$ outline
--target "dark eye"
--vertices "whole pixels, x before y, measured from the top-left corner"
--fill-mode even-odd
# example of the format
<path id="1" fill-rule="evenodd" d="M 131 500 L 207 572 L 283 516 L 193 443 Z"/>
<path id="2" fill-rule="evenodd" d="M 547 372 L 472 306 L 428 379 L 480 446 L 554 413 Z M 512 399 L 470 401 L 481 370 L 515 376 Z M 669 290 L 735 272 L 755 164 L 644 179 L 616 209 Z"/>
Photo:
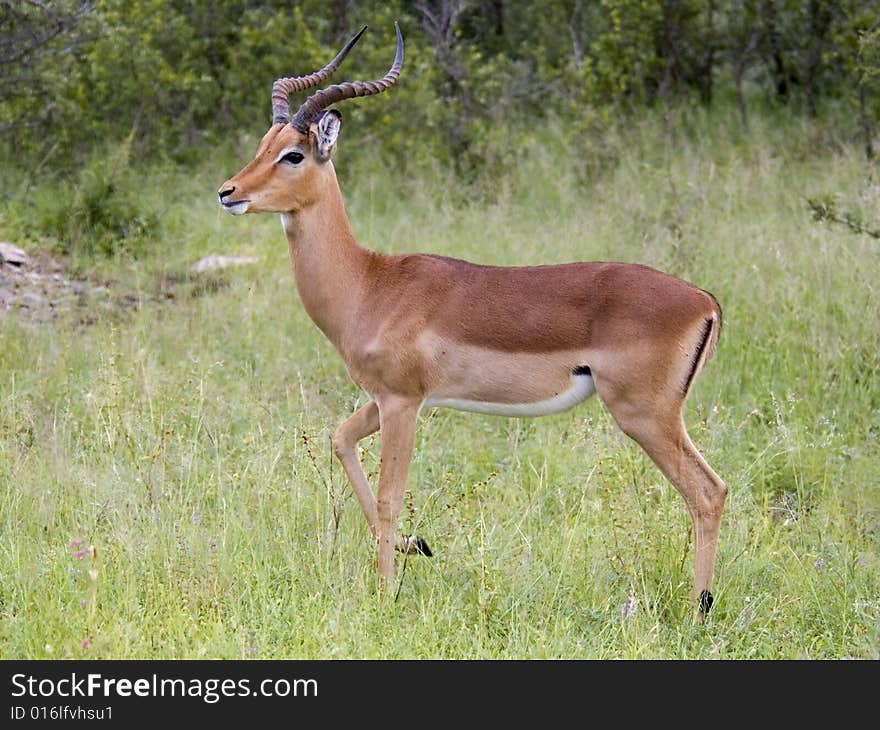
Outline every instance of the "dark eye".
<path id="1" fill-rule="evenodd" d="M 283 156 L 280 160 L 294 164 L 298 164 L 303 161 L 304 157 L 300 152 L 292 151 Z"/>

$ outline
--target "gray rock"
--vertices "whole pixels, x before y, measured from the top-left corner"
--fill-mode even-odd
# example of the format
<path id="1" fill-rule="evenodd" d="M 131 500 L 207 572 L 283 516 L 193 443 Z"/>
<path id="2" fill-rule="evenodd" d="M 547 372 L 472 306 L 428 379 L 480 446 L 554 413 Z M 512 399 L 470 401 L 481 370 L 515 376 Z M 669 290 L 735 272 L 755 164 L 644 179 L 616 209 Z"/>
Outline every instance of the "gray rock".
<path id="1" fill-rule="evenodd" d="M 0 264 L 10 264 L 14 266 L 21 266 L 27 262 L 28 257 L 25 251 L 18 247 L 8 242 L 0 242 Z"/>
<path id="2" fill-rule="evenodd" d="M 19 297 L 19 301 L 20 305 L 29 309 L 41 309 L 49 305 L 49 300 L 41 294 L 38 294 L 33 291 L 27 291 Z"/>
<path id="3" fill-rule="evenodd" d="M 207 256 L 201 259 L 192 266 L 190 270 L 193 273 L 202 273 L 214 270 L 237 266 L 254 264 L 258 261 L 257 257 L 245 255 L 215 255 Z"/>
<path id="4" fill-rule="evenodd" d="M 20 298 L 20 302 L 21 306 L 31 309 L 39 309 L 48 306 L 48 299 L 44 296 L 33 291 L 25 291 Z"/>

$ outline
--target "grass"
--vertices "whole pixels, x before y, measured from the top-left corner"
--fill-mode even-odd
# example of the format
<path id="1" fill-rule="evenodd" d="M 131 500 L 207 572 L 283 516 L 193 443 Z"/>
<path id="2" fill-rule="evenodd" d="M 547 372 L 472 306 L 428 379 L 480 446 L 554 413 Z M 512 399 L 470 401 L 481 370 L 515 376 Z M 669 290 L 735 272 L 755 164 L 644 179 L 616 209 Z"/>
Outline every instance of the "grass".
<path id="1" fill-rule="evenodd" d="M 0 330 L 0 657 L 18 658 L 877 658 L 880 645 L 880 327 L 880 253 L 876 239 L 811 219 L 807 198 L 827 195 L 868 222 L 880 215 L 880 183 L 856 150 L 819 127 L 756 117 L 748 140 L 718 116 L 674 118 L 674 140 L 653 120 L 569 147 L 562 132 L 549 133 L 520 151 L 502 177 L 458 196 L 450 173 L 439 170 L 398 178 L 382 155 L 347 159 L 343 142 L 337 167 L 355 231 L 363 244 L 386 252 L 433 251 L 499 265 L 611 259 L 651 264 L 711 290 L 723 304 L 725 323 L 718 351 L 698 381 L 686 417 L 693 440 L 730 487 L 714 586 L 717 604 L 705 625 L 693 622 L 688 600 L 693 566 L 689 524 L 682 500 L 641 452 L 618 431 L 597 399 L 565 414 L 528 421 L 437 410 L 422 417 L 402 524 L 427 538 L 437 557 L 399 562 L 397 601 L 377 598 L 369 531 L 329 446 L 334 427 L 365 400 L 297 300 L 276 216 L 231 219 L 217 211 L 212 190 L 248 159 L 249 148 L 227 167 L 214 163 L 187 173 L 164 168 L 137 182 L 147 202 L 162 212 L 160 234 L 141 261 L 74 259 L 144 290 L 208 253 L 256 253 L 260 264 L 226 274 L 217 290 L 101 317 L 89 327 L 64 318 L 38 326 L 10 313 Z M 28 215 L 6 207 L 7 235 L 28 235 Z M 363 441 L 364 468 L 375 482 L 379 438 Z M 601 145 L 603 164 L 591 164 L 592 147 Z"/>

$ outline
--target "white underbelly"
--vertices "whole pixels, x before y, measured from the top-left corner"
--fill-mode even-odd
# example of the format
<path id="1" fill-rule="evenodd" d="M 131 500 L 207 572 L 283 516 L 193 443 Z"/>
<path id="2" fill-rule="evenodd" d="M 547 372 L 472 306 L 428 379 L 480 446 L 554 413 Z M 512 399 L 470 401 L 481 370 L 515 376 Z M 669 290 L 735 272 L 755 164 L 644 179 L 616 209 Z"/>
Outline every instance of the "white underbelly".
<path id="1" fill-rule="evenodd" d="M 519 403 L 493 402 L 452 398 L 441 398 L 428 397 L 424 403 L 424 407 L 446 407 L 459 410 L 494 415 L 500 415 L 514 417 L 531 417 L 547 415 L 567 410 L 582 402 L 595 393 L 594 381 L 590 374 L 571 375 L 572 384 L 570 388 L 548 399 L 533 402 Z"/>

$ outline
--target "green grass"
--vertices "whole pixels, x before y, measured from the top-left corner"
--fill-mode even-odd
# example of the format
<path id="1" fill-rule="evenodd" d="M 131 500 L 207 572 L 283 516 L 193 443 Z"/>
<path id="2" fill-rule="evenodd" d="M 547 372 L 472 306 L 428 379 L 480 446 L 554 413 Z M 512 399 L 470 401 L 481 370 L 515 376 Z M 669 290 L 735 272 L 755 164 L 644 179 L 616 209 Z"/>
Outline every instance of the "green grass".
<path id="1" fill-rule="evenodd" d="M 155 287 L 160 272 L 180 272 L 204 253 L 256 253 L 259 265 L 222 275 L 226 286 L 81 325 L 72 317 L 39 326 L 11 313 L 0 327 L 0 657 L 27 658 L 877 658 L 880 644 L 880 301 L 880 245 L 869 237 L 811 219 L 806 197 L 828 194 L 869 221 L 880 217 L 880 183 L 857 151 L 817 128 L 755 117 L 750 140 L 719 118 L 678 118 L 673 144 L 652 121 L 571 147 L 557 130 L 517 153 L 502 178 L 461 195 L 442 169 L 395 179 L 393 161 L 341 155 L 337 167 L 354 228 L 362 244 L 388 252 L 433 251 L 501 265 L 601 259 L 636 261 L 656 266 L 714 292 L 724 307 L 725 323 L 718 351 L 699 379 L 686 413 L 692 438 L 730 488 L 715 579 L 716 606 L 705 625 L 694 622 L 689 603 L 693 552 L 683 500 L 594 400 L 568 413 L 531 421 L 438 411 L 422 416 L 402 525 L 426 537 L 437 557 L 399 561 L 397 601 L 377 597 L 369 531 L 329 446 L 335 426 L 365 399 L 297 300 L 277 216 L 230 218 L 217 210 L 213 190 L 249 158 L 189 172 L 160 169 L 138 182 L 145 201 L 161 214 L 161 232 L 141 261 L 75 259 L 128 286 Z M 374 482 L 378 465 L 378 437 L 363 441 L 364 466 Z M 30 214 L 6 210 L 14 232 L 21 236 Z M 600 144 L 602 164 L 590 164 Z"/>

